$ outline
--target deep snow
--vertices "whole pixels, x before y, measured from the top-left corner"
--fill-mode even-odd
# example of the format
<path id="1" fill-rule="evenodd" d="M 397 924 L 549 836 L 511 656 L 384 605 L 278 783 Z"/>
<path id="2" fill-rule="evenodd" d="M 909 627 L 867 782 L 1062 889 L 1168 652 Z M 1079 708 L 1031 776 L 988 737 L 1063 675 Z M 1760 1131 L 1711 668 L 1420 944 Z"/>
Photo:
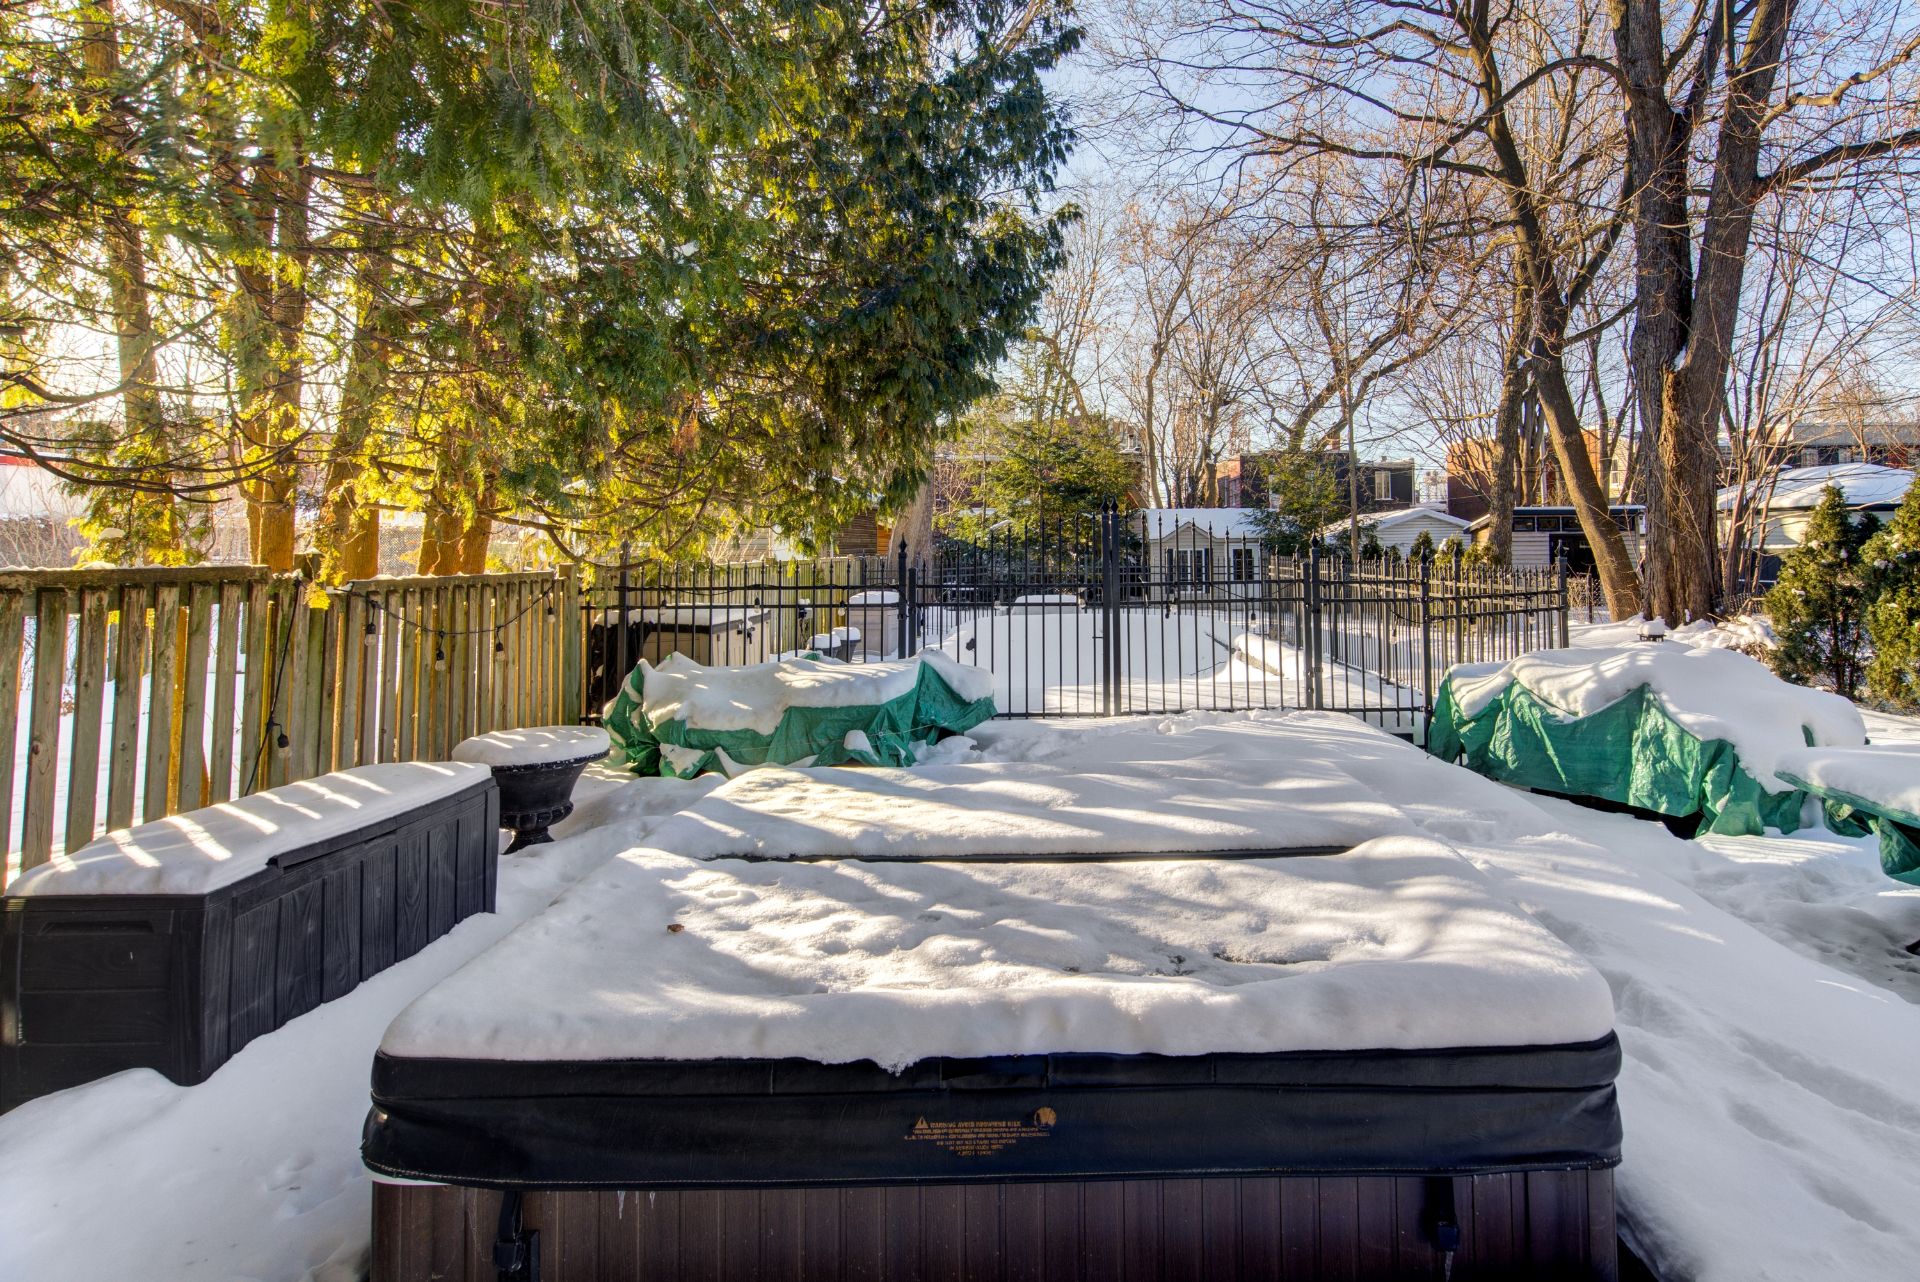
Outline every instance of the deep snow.
<path id="1" fill-rule="evenodd" d="M 972 732 L 978 749 L 942 744 L 942 760 L 1068 765 L 1164 753 L 1206 727 L 1244 726 L 1246 753 L 1337 768 L 1424 834 L 1451 845 L 1607 978 L 1626 1059 L 1620 1086 L 1627 1141 L 1617 1189 L 1625 1227 L 1644 1258 L 1669 1279 L 1911 1279 L 1920 1251 L 1920 1110 L 1910 1087 L 1920 1056 L 1920 961 L 1900 954 L 1895 940 L 1920 937 L 1920 890 L 1881 878 L 1871 843 L 1818 835 L 1678 841 L 1656 825 L 1516 792 L 1446 764 L 1340 716 L 1317 714 L 1204 715 L 1056 724 L 993 722 Z M 201 1088 L 175 1088 L 150 1072 L 132 1072 L 32 1103 L 0 1119 L 0 1241 L 8 1274 L 39 1279 L 353 1277 L 366 1258 L 368 1185 L 356 1153 L 371 1055 L 389 1021 L 412 1000 L 610 858 L 650 839 L 662 814 L 706 794 L 719 780 L 630 779 L 596 767 L 558 841 L 503 861 L 498 916 L 472 918 L 416 957 L 248 1047 Z M 1920 736 L 1914 722 L 1868 716 L 1873 739 Z"/>

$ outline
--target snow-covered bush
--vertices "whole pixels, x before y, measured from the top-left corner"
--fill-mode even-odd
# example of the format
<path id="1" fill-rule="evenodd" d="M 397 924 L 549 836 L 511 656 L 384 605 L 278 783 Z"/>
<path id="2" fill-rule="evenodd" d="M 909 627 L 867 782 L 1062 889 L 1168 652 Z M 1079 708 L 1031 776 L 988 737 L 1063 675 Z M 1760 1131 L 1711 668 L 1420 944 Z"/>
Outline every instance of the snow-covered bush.
<path id="1" fill-rule="evenodd" d="M 1803 541 L 1784 558 L 1779 578 L 1764 600 L 1778 644 L 1769 657 L 1777 674 L 1802 684 L 1822 680 L 1838 693 L 1851 699 L 1859 687 L 1866 656 L 1865 614 L 1869 598 L 1863 545 L 1876 529 L 1874 522 L 1853 523 L 1841 489 L 1829 486 L 1811 515 Z"/>
<path id="2" fill-rule="evenodd" d="M 1867 611 L 1867 627 L 1872 640 L 1873 656 L 1865 674 L 1869 691 L 1876 697 L 1905 708 L 1920 706 L 1920 484 L 1913 484 L 1887 527 L 1869 541 L 1862 553 L 1873 597 Z"/>

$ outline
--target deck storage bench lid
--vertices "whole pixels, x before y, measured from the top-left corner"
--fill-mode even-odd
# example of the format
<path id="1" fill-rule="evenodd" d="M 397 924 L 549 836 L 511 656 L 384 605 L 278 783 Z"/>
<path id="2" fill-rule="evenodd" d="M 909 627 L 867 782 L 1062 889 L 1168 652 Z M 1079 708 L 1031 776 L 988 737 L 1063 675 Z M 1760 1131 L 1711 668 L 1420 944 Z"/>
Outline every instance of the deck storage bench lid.
<path id="1" fill-rule="evenodd" d="M 26 872 L 6 889 L 9 897 L 89 895 L 202 895 L 229 886 L 270 867 L 288 867 L 323 854 L 335 843 L 394 823 L 487 781 L 488 768 L 476 764 L 412 762 L 356 767 L 269 789 L 226 802 L 109 833 L 79 849 Z"/>

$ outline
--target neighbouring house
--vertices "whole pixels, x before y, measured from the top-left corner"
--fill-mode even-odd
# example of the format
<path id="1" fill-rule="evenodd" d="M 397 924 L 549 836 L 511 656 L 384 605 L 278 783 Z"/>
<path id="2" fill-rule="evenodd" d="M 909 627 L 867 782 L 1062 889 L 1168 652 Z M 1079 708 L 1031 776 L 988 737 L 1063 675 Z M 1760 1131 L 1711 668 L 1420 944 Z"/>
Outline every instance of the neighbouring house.
<path id="1" fill-rule="evenodd" d="M 1490 513 L 1497 454 L 1494 438 L 1482 436 L 1450 442 L 1446 451 L 1446 507 L 1450 514 L 1474 522 Z M 1515 496 L 1518 503 L 1557 506 L 1566 504 L 1569 497 L 1552 450 L 1543 437 L 1523 435 L 1518 444 Z M 1624 494 L 1627 481 L 1627 458 L 1624 449 L 1607 450 L 1602 434 L 1590 429 L 1581 432 L 1590 463 L 1610 494 Z"/>
<path id="2" fill-rule="evenodd" d="M 1908 421 L 1887 421 L 1847 424 L 1807 421 L 1794 424 L 1789 430 L 1781 467 L 1792 470 L 1861 463 L 1897 468 L 1912 468 L 1920 463 L 1920 419 Z"/>
<path id="3" fill-rule="evenodd" d="M 1913 481 L 1914 470 L 1861 462 L 1785 469 L 1750 486 L 1748 500 L 1754 511 L 1748 523 L 1749 545 L 1755 548 L 1754 585 L 1761 588 L 1776 581 L 1782 557 L 1802 542 L 1813 510 L 1829 487 L 1840 488 L 1857 521 L 1870 514 L 1886 521 L 1899 505 Z M 1734 512 L 1740 496 L 1740 487 L 1724 487 L 1718 495 L 1721 541 L 1732 541 Z"/>
<path id="4" fill-rule="evenodd" d="M 1570 574 L 1579 575 L 1594 573 L 1597 561 L 1574 507 L 1555 505 L 1516 506 L 1512 519 L 1512 566 L 1517 569 L 1550 568 L 1564 557 Z M 1609 508 L 1615 522 L 1623 531 L 1629 557 L 1638 565 L 1643 552 L 1645 535 L 1645 507 L 1637 504 L 1618 504 Z M 1476 543 L 1491 541 L 1491 515 L 1484 515 L 1468 526 Z"/>
<path id="5" fill-rule="evenodd" d="M 1361 460 L 1356 464 L 1347 450 L 1328 450 L 1319 452 L 1333 470 L 1336 489 L 1344 501 L 1349 492 L 1349 477 L 1356 469 L 1358 509 L 1363 512 L 1398 510 L 1414 506 L 1416 494 L 1416 473 L 1414 460 Z M 1273 505 L 1267 477 L 1272 457 L 1271 453 L 1242 454 L 1218 465 L 1218 483 L 1221 502 L 1224 508 L 1264 508 Z"/>
<path id="6" fill-rule="evenodd" d="M 1383 549 L 1391 548 L 1403 555 L 1409 554 L 1423 533 L 1428 534 L 1436 547 L 1450 537 L 1466 542 L 1470 522 L 1433 507 L 1415 507 L 1397 511 L 1368 513 L 1358 516 L 1361 542 L 1365 546 L 1367 531 L 1373 531 Z M 1345 519 L 1325 526 L 1317 535 L 1326 542 L 1342 538 L 1349 532 L 1349 522 Z"/>
<path id="7" fill-rule="evenodd" d="M 1174 597 L 1224 589 L 1231 593 L 1242 590 L 1233 585 L 1244 585 L 1247 593 L 1260 577 L 1263 532 L 1257 510 L 1242 508 L 1149 508 L 1136 511 L 1127 519 L 1141 540 L 1142 555 L 1151 572 L 1148 577 Z"/>

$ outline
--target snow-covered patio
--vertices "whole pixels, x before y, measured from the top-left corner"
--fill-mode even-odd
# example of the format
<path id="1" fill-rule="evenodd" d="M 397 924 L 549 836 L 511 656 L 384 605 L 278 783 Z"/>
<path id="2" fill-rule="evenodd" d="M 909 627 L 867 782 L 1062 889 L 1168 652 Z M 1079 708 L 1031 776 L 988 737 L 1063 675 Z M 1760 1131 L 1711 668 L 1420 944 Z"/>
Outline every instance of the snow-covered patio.
<path id="1" fill-rule="evenodd" d="M 924 777 L 832 772 L 845 794 L 835 813 L 910 846 L 964 817 L 967 786 L 991 791 L 1061 772 L 1115 777 L 1102 812 L 1060 820 L 1136 831 L 1151 810 L 1187 839 L 1204 829 L 1218 850 L 1247 844 L 1291 807 L 1301 844 L 1330 845 L 1385 831 L 1446 843 L 1606 977 L 1626 1062 L 1618 1083 L 1626 1138 L 1617 1191 L 1625 1236 L 1663 1278 L 1908 1278 L 1920 1253 L 1920 1228 L 1903 1210 L 1920 1198 L 1920 1110 L 1902 1089 L 1920 1058 L 1920 967 L 1900 946 L 1920 936 L 1920 891 L 1883 878 L 1870 842 L 1820 834 L 1680 841 L 1655 824 L 1510 790 L 1337 714 L 1255 712 L 1047 724 L 996 722 L 947 745 Z M 686 846 L 713 821 L 672 817 L 712 791 L 720 780 L 639 779 L 598 769 L 579 788 L 580 810 L 556 829 L 557 842 L 502 860 L 497 914 L 472 918 L 413 958 L 245 1048 L 202 1086 L 183 1089 L 141 1070 L 31 1102 L 0 1119 L 0 1228 L 10 1269 L 37 1278 L 356 1278 L 367 1267 L 369 1182 L 358 1151 L 373 1052 L 400 1011 L 619 854 L 666 835 Z M 805 815 L 783 814 L 777 771 L 729 792 L 728 824 L 773 843 Z M 1019 909 L 985 904 L 983 929 L 1022 930 Z M 1189 762 L 1160 771 L 1157 786 L 1137 762 Z M 1875 721 L 1876 740 L 1913 727 Z M 1316 792 L 1341 803 L 1315 811 Z"/>

